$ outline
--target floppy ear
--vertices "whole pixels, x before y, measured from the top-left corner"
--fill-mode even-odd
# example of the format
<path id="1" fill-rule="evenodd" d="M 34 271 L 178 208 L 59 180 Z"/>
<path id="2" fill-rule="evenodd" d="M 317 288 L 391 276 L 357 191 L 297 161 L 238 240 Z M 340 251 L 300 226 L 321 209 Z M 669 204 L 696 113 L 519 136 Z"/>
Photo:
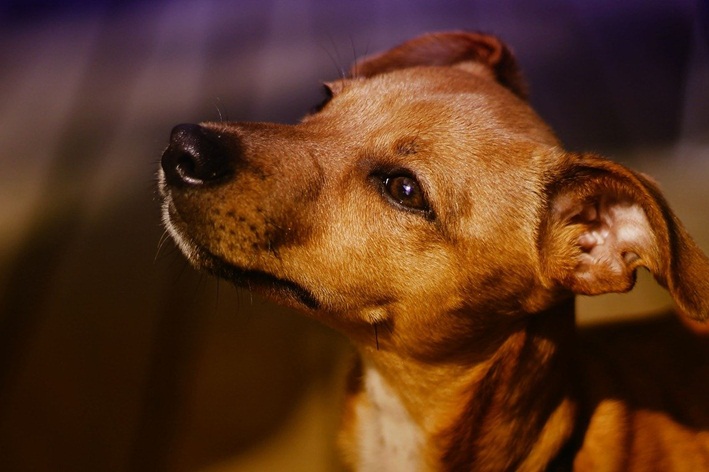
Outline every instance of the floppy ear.
<path id="1" fill-rule="evenodd" d="M 526 99 L 526 88 L 515 59 L 509 49 L 496 37 L 479 33 L 465 32 L 444 32 L 427 34 L 406 42 L 384 53 L 366 58 L 353 67 L 352 73 L 353 77 L 370 77 L 399 69 L 420 66 L 455 66 L 477 73 L 489 76 L 513 92 L 521 98 Z"/>
<path id="2" fill-rule="evenodd" d="M 681 311 L 689 317 L 698 320 L 706 320 L 709 316 L 709 261 L 688 234 L 671 210 L 656 185 L 647 178 L 611 161 L 591 155 L 569 155 L 562 165 L 552 172 L 553 178 L 547 188 L 548 204 L 539 233 L 539 247 L 542 270 L 548 281 L 578 294 L 593 295 L 611 292 L 626 292 L 634 286 L 636 268 L 646 267 L 661 285 L 667 288 Z"/>

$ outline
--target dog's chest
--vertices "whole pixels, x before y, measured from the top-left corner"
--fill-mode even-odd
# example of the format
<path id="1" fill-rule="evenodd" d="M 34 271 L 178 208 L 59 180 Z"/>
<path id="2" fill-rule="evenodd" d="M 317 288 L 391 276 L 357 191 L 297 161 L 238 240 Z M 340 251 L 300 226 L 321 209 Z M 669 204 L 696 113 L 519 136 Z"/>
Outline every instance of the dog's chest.
<path id="1" fill-rule="evenodd" d="M 424 469 L 421 451 L 423 440 L 423 433 L 399 399 L 375 368 L 365 366 L 364 383 L 368 401 L 361 402 L 357 407 L 359 448 L 359 469 L 365 471 L 419 471 Z"/>

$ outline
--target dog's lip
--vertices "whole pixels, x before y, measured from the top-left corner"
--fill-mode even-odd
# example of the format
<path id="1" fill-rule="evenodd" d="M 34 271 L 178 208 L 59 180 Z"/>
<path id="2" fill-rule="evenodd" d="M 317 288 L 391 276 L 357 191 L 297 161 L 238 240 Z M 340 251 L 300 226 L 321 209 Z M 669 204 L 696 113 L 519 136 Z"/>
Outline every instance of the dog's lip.
<path id="1" fill-rule="evenodd" d="M 280 297 L 285 296 L 298 302 L 311 310 L 316 310 L 320 307 L 320 303 L 316 297 L 308 290 L 301 285 L 293 281 L 276 276 L 264 271 L 251 269 L 243 269 L 225 262 L 217 257 L 217 260 L 205 268 L 211 273 L 221 278 L 232 281 L 238 286 L 250 289 L 259 289 L 276 296 Z"/>
<path id="2" fill-rule="evenodd" d="M 318 310 L 321 305 L 318 299 L 307 289 L 298 283 L 288 279 L 276 276 L 263 270 L 255 269 L 248 269 L 237 266 L 212 253 L 201 246 L 191 243 L 190 258 L 193 264 L 217 277 L 230 281 L 240 287 L 260 290 L 269 295 L 280 298 L 285 297 L 295 301 L 311 310 Z"/>

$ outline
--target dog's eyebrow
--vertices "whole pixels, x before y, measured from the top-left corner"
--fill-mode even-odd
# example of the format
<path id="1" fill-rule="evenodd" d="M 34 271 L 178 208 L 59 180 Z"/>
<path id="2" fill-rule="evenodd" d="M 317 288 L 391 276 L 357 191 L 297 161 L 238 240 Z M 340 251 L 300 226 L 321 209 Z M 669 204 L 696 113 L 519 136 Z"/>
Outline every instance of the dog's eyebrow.
<path id="1" fill-rule="evenodd" d="M 414 154 L 419 151 L 419 146 L 418 142 L 416 138 L 402 138 L 396 142 L 395 147 L 396 153 L 400 155 L 406 156 Z"/>

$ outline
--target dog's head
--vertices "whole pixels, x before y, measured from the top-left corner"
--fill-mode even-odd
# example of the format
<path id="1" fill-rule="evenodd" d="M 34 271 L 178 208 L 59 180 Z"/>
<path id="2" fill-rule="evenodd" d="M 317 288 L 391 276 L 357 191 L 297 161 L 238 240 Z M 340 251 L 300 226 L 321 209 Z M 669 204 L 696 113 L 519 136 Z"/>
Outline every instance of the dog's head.
<path id="1" fill-rule="evenodd" d="M 392 346 L 421 354 L 464 342 L 484 324 L 540 311 L 575 293 L 591 294 L 632 289 L 636 267 L 646 266 L 670 291 L 687 315 L 701 319 L 709 314 L 709 264 L 668 208 L 656 187 L 646 178 L 599 157 L 567 153 L 525 100 L 526 92 L 513 57 L 498 39 L 486 35 L 457 32 L 427 35 L 356 64 L 350 77 L 326 84 L 329 100 L 295 126 L 264 123 L 208 123 L 176 126 L 162 160 L 161 182 L 165 223 L 184 253 L 196 266 L 262 292 L 269 297 L 302 310 L 364 342 L 372 342 L 372 326 L 384 326 L 378 333 Z"/>

